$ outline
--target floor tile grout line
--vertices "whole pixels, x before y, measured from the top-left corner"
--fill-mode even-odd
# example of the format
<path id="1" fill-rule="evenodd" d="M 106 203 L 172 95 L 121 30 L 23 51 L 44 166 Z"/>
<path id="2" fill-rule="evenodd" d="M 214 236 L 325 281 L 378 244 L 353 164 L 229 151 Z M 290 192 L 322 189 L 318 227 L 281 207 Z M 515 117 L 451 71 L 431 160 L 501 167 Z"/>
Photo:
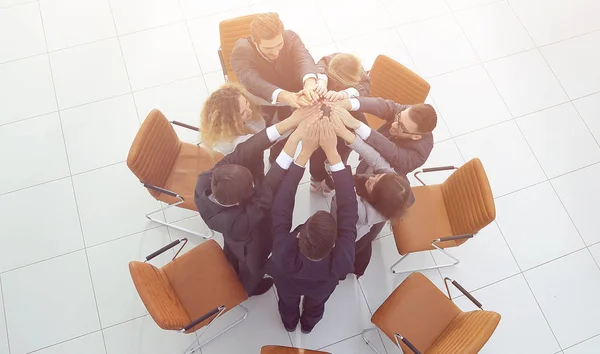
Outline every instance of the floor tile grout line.
<path id="1" fill-rule="evenodd" d="M 600 337 L 600 333 L 595 335 L 594 335 L 584 340 L 578 342 L 574 344 L 569 346 L 562 349 L 562 351 L 570 349 L 583 343 L 598 337 Z"/>
<path id="2" fill-rule="evenodd" d="M 357 276 L 356 282 L 357 282 L 362 295 L 369 311 L 371 317 L 373 316 L 374 312 L 371 308 L 371 307 L 369 303 L 363 287 Z M 387 348 L 386 348 L 380 331 L 378 330 L 377 329 L 377 333 L 383 345 L 384 349 L 385 352 L 388 353 Z M 358 335 L 362 335 L 362 332 L 361 334 Z"/>
<path id="3" fill-rule="evenodd" d="M 0 6 L 0 10 L 2 10 L 14 7 L 20 6 L 34 2 L 38 2 L 38 0 L 29 0 L 31 1 L 26 1 L 21 3 L 17 3 L 13 4 Z"/>
<path id="4" fill-rule="evenodd" d="M 5 330 L 6 334 L 8 350 L 9 350 L 8 354 L 11 354 L 11 350 L 9 333 L 8 321 L 6 313 L 6 305 L 5 298 L 3 290 L 1 275 L 0 273 L 0 296 L 2 299 L 2 304 L 1 302 L 4 318 Z"/>
<path id="5" fill-rule="evenodd" d="M 188 21 L 189 20 L 185 19 L 185 15 L 183 7 L 180 0 L 177 0 L 179 7 L 180 10 L 185 20 L 184 21 L 187 33 L 193 49 L 196 60 L 207 92 L 210 96 L 211 92 L 211 91 L 208 86 L 202 66 L 198 55 L 196 47 L 194 43 Z M 249 9 L 249 5 L 247 5 L 248 7 Z M 214 71 L 217 72 L 219 71 Z"/>

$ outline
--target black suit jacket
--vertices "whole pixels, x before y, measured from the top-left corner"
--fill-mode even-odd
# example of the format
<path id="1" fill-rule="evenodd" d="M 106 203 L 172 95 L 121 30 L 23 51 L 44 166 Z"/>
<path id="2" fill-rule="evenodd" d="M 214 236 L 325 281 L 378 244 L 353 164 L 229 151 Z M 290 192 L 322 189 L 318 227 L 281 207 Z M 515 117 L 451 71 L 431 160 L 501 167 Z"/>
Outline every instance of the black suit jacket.
<path id="1" fill-rule="evenodd" d="M 386 120 L 386 123 L 376 131 L 372 131 L 366 142 L 378 151 L 381 155 L 392 167 L 400 175 L 405 175 L 423 165 L 429 156 L 433 148 L 434 142 L 432 133 L 423 134 L 421 140 L 403 139 L 395 139 L 390 135 L 389 131 L 396 115 L 411 106 L 399 104 L 391 100 L 385 100 L 381 98 L 367 97 L 359 97 L 360 107 L 358 111 L 374 115 L 382 119 Z M 362 160 L 361 164 L 366 163 Z"/>
<path id="2" fill-rule="evenodd" d="M 273 93 L 277 87 L 287 91 L 296 92 L 302 90 L 303 86 L 302 78 L 308 73 L 318 74 L 315 62 L 297 34 L 287 29 L 284 33 L 284 45 L 279 56 L 275 61 L 271 62 L 264 58 L 257 50 L 250 38 L 241 38 L 235 44 L 230 57 L 231 65 L 241 84 L 251 93 L 271 103 Z"/>
<path id="3" fill-rule="evenodd" d="M 283 278 L 288 290 L 300 293 L 305 289 L 322 285 L 336 284 L 341 276 L 353 272 L 354 268 L 355 248 L 355 240 L 357 236 L 356 224 L 358 219 L 357 202 L 351 168 L 347 166 L 344 170 L 332 173 L 338 198 L 337 220 L 338 232 L 336 243 L 330 254 L 325 258 L 316 262 L 308 259 L 299 251 L 297 235 L 303 226 L 299 226 L 290 232 L 297 188 L 305 169 L 292 164 L 276 195 L 272 209 L 273 233 L 273 253 L 267 265 L 267 272 L 277 278 Z M 278 284 L 280 279 L 275 279 Z"/>
<path id="4" fill-rule="evenodd" d="M 286 171 L 276 164 L 273 165 L 260 185 L 256 185 L 252 197 L 236 206 L 224 207 L 213 202 L 208 197 L 212 194 L 211 187 L 211 182 L 214 169 L 227 164 L 236 164 L 244 166 L 252 170 L 252 166 L 263 159 L 264 150 L 272 144 L 267 137 L 266 130 L 262 130 L 243 143 L 239 144 L 233 152 L 225 157 L 212 169 L 199 175 L 194 196 L 195 203 L 202 218 L 209 228 L 223 234 L 225 242 L 238 258 L 244 259 L 246 246 L 251 242 L 260 242 L 264 240 L 270 240 L 271 215 L 270 211 L 275 193 Z M 270 244 L 265 247 L 271 248 Z"/>

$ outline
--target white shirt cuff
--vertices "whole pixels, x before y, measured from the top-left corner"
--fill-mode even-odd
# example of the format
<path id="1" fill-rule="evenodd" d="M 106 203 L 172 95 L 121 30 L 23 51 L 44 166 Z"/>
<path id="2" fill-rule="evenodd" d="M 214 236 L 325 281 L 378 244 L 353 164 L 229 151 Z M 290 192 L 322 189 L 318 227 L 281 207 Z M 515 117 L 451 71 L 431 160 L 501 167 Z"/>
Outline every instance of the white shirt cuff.
<path id="1" fill-rule="evenodd" d="M 283 151 L 282 150 L 276 159 L 276 163 L 283 169 L 286 170 L 290 169 L 289 168 L 293 161 L 294 163 L 294 158 L 288 155 Z"/>
<path id="2" fill-rule="evenodd" d="M 272 100 L 271 104 L 276 104 L 277 102 L 278 95 L 283 91 L 281 88 L 277 88 L 273 93 L 272 96 Z"/>
<path id="3" fill-rule="evenodd" d="M 317 74 L 317 80 L 322 80 L 326 82 L 326 83 L 328 82 L 328 78 L 327 75 L 323 74 L 319 74 L 321 73 Z"/>
<path id="4" fill-rule="evenodd" d="M 278 140 L 281 136 L 276 127 L 276 125 L 269 126 L 271 127 L 266 128 L 266 133 L 270 142 L 272 143 Z"/>
<path id="5" fill-rule="evenodd" d="M 349 99 L 351 106 L 350 112 L 351 111 L 356 111 L 360 109 L 360 101 L 356 98 L 351 98 Z"/>
<path id="6" fill-rule="evenodd" d="M 345 169 L 345 167 L 344 163 L 340 161 L 341 162 L 339 162 L 335 164 L 330 166 L 330 168 L 331 172 L 335 172 L 340 171 Z"/>
<path id="7" fill-rule="evenodd" d="M 312 78 L 317 79 L 317 75 L 313 73 L 309 73 L 305 75 L 304 75 L 302 79 L 303 84 L 307 79 Z"/>
<path id="8" fill-rule="evenodd" d="M 371 128 L 367 125 L 361 122 L 360 126 L 359 128 L 355 130 L 355 132 L 362 140 L 366 141 L 370 135 L 371 133 Z"/>
<path id="9" fill-rule="evenodd" d="M 360 96 L 359 91 L 356 89 L 352 87 L 350 87 L 344 90 L 343 91 L 347 93 L 349 99 L 350 98 L 356 97 Z"/>

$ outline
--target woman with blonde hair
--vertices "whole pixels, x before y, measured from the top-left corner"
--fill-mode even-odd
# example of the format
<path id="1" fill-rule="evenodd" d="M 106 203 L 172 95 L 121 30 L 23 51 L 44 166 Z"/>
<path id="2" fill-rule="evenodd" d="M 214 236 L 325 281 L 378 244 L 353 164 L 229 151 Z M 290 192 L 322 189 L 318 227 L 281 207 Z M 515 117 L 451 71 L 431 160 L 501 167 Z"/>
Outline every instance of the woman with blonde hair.
<path id="1" fill-rule="evenodd" d="M 208 97 L 201 113 L 200 132 L 200 137 L 205 147 L 211 151 L 221 153 L 225 155 L 232 153 L 237 145 L 247 140 L 253 135 L 266 127 L 265 121 L 258 109 L 249 99 L 249 94 L 241 85 L 226 83 Z"/>
<path id="2" fill-rule="evenodd" d="M 327 92 L 323 97 L 325 101 L 337 101 L 359 96 L 368 96 L 370 91 L 370 83 L 369 78 L 362 66 L 360 59 L 354 55 L 346 53 L 335 53 L 321 58 L 317 64 L 318 74 L 318 84 L 327 87 Z M 326 171 L 326 157 L 322 150 L 319 149 L 313 153 L 310 162 L 310 188 L 311 192 L 320 192 L 327 197 L 332 195 L 334 191 L 333 181 Z M 346 163 L 352 149 L 345 145 L 344 141 L 338 138 L 338 143 L 337 147 L 344 163 Z M 366 124 L 366 118 L 363 113 L 355 112 L 350 113 L 360 121 Z"/>

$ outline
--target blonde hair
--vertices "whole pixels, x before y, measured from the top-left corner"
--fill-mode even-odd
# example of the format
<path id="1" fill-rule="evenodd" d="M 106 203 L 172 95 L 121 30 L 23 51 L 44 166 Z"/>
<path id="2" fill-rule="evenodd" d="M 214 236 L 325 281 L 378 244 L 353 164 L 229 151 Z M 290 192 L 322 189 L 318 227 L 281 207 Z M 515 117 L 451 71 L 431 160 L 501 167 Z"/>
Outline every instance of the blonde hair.
<path id="1" fill-rule="evenodd" d="M 243 87 L 237 84 L 226 83 L 210 95 L 205 102 L 201 113 L 200 130 L 200 137 L 204 144 L 212 151 L 217 143 L 224 140 L 230 141 L 237 137 L 251 133 L 243 121 L 240 111 L 239 97 L 242 96 L 249 100 L 249 95 Z M 257 117 L 258 111 L 254 105 L 250 103 L 251 108 L 253 112 L 253 118 Z"/>
<path id="2" fill-rule="evenodd" d="M 355 55 L 344 53 L 339 53 L 331 59 L 327 68 L 327 75 L 330 81 L 330 86 L 337 91 L 353 87 L 359 84 L 363 70 L 360 59 Z"/>
<path id="3" fill-rule="evenodd" d="M 257 44 L 259 44 L 261 40 L 269 40 L 274 38 L 278 35 L 284 33 L 284 28 L 283 24 L 280 19 L 278 14 L 274 12 L 270 12 L 268 13 L 258 14 L 253 20 L 250 25 L 250 29 L 252 40 Z"/>

